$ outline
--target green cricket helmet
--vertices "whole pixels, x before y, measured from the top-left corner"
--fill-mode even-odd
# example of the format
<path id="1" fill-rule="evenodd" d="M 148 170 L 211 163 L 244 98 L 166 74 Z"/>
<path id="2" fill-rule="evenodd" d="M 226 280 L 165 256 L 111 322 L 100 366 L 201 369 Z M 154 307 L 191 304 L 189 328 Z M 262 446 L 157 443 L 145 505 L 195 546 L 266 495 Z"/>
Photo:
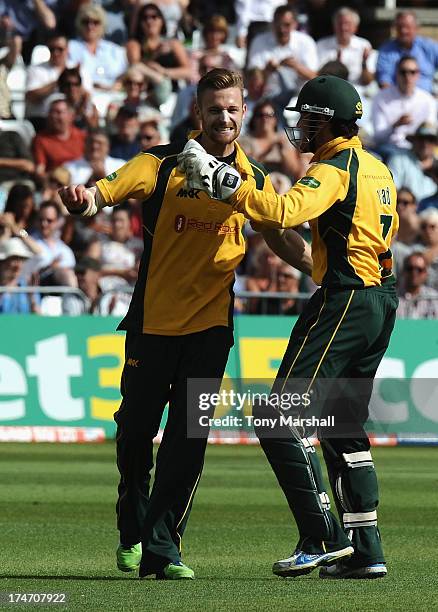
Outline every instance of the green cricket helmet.
<path id="1" fill-rule="evenodd" d="M 288 110 L 308 114 L 305 121 L 301 120 L 301 126 L 308 128 L 304 143 L 301 128 L 286 128 L 287 135 L 291 143 L 302 151 L 304 145 L 309 144 L 323 125 L 321 121 L 329 121 L 333 119 L 350 122 L 361 118 L 363 111 L 361 98 L 356 90 L 348 81 L 332 75 L 321 75 L 307 82 L 300 91 L 295 106 L 285 108 Z"/>

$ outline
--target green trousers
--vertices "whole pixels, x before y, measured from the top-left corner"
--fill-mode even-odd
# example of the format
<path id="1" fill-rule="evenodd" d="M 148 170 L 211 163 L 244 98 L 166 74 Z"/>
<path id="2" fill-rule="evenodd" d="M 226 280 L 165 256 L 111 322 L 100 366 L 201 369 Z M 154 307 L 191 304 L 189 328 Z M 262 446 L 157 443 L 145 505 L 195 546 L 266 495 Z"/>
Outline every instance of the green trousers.
<path id="1" fill-rule="evenodd" d="M 384 560 L 377 523 L 378 488 L 368 438 L 364 428 L 368 415 L 368 407 L 374 375 L 387 348 L 395 321 L 395 315 L 398 301 L 392 284 L 380 287 L 342 290 L 318 289 L 294 326 L 289 343 L 272 390 L 272 394 L 308 392 L 316 397 L 311 408 L 318 417 L 334 416 L 336 427 L 320 427 L 317 432 L 323 451 L 340 522 L 330 510 L 330 502 L 324 486 L 319 461 L 314 448 L 307 438 L 312 432 L 299 427 L 279 435 L 257 430 L 261 445 L 275 473 L 297 523 L 300 536 L 298 547 L 309 554 L 339 549 L 352 544 L 356 550 L 350 562 L 357 567 Z M 303 417 L 310 416 L 309 408 L 300 407 L 296 414 Z M 266 406 L 253 411 L 266 414 Z"/>

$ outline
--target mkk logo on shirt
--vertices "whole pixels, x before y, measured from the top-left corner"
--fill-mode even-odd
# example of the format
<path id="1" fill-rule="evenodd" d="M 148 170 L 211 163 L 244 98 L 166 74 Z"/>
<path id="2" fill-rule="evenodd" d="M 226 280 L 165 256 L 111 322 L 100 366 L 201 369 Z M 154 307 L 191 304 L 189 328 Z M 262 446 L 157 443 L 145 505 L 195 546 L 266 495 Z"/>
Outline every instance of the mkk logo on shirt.
<path id="1" fill-rule="evenodd" d="M 201 190 L 192 188 L 193 189 L 188 190 L 181 188 L 176 195 L 176 197 L 185 198 L 196 199 L 200 199 L 198 194 L 202 191 Z"/>

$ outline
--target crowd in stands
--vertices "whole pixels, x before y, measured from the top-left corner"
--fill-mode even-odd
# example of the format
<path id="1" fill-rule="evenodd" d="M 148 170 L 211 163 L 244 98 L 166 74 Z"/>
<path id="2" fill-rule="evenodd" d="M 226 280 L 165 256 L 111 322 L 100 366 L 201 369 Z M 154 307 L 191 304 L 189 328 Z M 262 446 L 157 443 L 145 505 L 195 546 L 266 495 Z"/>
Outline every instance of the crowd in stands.
<path id="1" fill-rule="evenodd" d="M 350 80 L 362 95 L 364 110 L 359 133 L 367 149 L 385 161 L 395 176 L 400 227 L 393 249 L 400 300 L 400 318 L 438 318 L 438 127 L 437 102 L 438 40 L 423 36 L 415 9 L 401 9 L 394 17 L 393 36 L 375 48 L 368 39 L 360 36 L 362 2 L 346 2 L 346 8 L 331 0 L 231 0 L 202 2 L 198 0 L 0 0 L 0 313 L 79 314 L 89 313 L 121 316 L 126 312 L 142 250 L 141 201 L 130 200 L 113 209 L 106 208 L 93 218 L 74 218 L 67 215 L 56 192 L 62 185 L 83 183 L 88 186 L 111 174 L 138 152 L 181 138 L 200 126 L 196 110 L 196 86 L 201 76 L 216 66 L 243 72 L 247 113 L 239 141 L 247 153 L 267 167 L 277 192 L 284 193 L 307 172 L 309 156 L 299 154 L 287 140 L 283 127 L 297 119 L 284 108 L 292 104 L 304 82 L 319 74 L 332 74 Z M 247 254 L 237 273 L 235 293 L 250 292 L 261 295 L 236 299 L 236 313 L 299 314 L 304 303 L 300 296 L 314 292 L 313 282 L 272 254 L 261 236 L 247 225 Z M 300 294 L 275 300 L 271 293 Z M 299 229 L 307 239 L 310 233 L 306 224 Z"/>

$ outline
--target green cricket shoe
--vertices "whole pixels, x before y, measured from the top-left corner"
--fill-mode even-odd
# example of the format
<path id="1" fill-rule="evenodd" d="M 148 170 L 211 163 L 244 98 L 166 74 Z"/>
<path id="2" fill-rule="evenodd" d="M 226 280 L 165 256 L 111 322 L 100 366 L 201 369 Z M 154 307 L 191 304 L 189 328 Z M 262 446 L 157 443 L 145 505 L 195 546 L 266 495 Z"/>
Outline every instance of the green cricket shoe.
<path id="1" fill-rule="evenodd" d="M 193 580 L 195 577 L 194 571 L 190 568 L 181 562 L 177 562 L 173 563 L 170 563 L 163 568 L 162 572 L 156 574 L 156 578 L 160 580 Z"/>
<path id="2" fill-rule="evenodd" d="M 118 547 L 116 552 L 117 564 L 118 569 L 123 572 L 130 572 L 134 571 L 138 569 L 141 561 L 142 555 L 142 549 L 141 542 L 130 547 L 126 548 L 120 544 Z"/>

